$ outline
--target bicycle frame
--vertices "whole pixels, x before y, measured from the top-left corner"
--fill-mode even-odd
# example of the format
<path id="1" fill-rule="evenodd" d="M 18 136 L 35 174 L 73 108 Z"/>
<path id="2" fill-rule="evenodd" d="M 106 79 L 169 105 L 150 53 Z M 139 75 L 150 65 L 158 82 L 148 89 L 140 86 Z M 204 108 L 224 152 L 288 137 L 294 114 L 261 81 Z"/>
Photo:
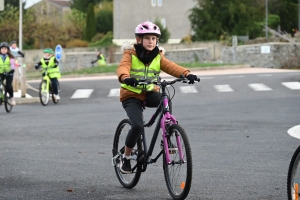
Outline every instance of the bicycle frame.
<path id="1" fill-rule="evenodd" d="M 162 155 L 163 151 L 164 150 L 165 150 L 166 161 L 168 165 L 172 163 L 170 159 L 170 155 L 168 146 L 167 135 L 167 126 L 178 123 L 174 116 L 170 113 L 169 104 L 169 98 L 167 93 L 166 92 L 166 88 L 167 84 L 164 80 L 161 84 L 162 88 L 162 99 L 160 104 L 148 122 L 144 124 L 144 127 L 149 127 L 153 125 L 158 116 L 159 116 L 159 120 L 156 125 L 152 139 L 148 150 L 145 134 L 145 130 L 143 131 L 142 136 L 143 143 L 145 156 L 147 163 L 148 164 L 155 163 L 160 156 Z M 154 159 L 151 158 L 154 148 L 158 135 L 160 128 L 162 129 L 162 135 L 164 146 L 164 148 Z M 180 138 L 177 134 L 176 136 L 177 146 L 179 153 L 181 161 L 181 162 L 185 162 L 183 157 L 182 148 L 180 144 Z M 146 165 L 144 169 L 143 171 L 147 170 L 146 169 Z M 138 166 L 134 166 L 133 171 L 136 167 Z"/>
<path id="2" fill-rule="evenodd" d="M 2 93 L 4 92 L 0 92 L 0 97 L 3 103 L 4 102 L 6 101 L 5 94 Z M 0 87 L 1 91 L 3 86 L 5 89 L 5 85 L 1 79 L 0 81 Z"/>
<path id="3" fill-rule="evenodd" d="M 46 84 L 45 88 L 42 88 L 42 92 L 47 92 L 48 94 L 50 87 L 50 79 L 47 73 L 47 67 L 45 70 L 45 77 L 44 75 L 43 80 L 47 81 L 46 82 Z"/>

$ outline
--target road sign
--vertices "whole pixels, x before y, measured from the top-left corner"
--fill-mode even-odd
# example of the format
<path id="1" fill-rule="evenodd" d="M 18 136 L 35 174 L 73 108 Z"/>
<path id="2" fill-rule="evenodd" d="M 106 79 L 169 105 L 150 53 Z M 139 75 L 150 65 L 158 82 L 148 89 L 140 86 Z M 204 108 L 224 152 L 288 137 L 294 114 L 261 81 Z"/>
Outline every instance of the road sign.
<path id="1" fill-rule="evenodd" d="M 55 54 L 56 60 L 60 61 L 62 57 L 63 51 L 61 45 L 57 45 L 55 48 Z"/>
<path id="2" fill-rule="evenodd" d="M 4 11 L 5 6 L 4 5 L 4 0 L 0 0 L 0 11 Z"/>

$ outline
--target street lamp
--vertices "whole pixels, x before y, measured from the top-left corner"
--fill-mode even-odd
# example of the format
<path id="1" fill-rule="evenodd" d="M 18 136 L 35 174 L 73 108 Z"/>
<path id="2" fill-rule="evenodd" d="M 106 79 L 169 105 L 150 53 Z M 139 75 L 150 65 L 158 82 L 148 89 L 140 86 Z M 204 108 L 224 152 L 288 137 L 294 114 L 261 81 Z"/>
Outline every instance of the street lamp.
<path id="1" fill-rule="evenodd" d="M 266 38 L 268 38 L 268 0 L 266 0 L 266 29 L 265 27 L 266 31 Z M 300 1 L 300 0 L 299 0 L 299 1 Z"/>

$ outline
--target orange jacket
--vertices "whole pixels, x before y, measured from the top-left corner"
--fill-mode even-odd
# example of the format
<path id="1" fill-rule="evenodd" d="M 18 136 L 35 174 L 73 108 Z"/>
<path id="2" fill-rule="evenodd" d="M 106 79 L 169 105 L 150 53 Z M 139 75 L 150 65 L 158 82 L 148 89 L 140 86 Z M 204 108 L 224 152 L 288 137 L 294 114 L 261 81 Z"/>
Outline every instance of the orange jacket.
<path id="1" fill-rule="evenodd" d="M 131 56 L 132 54 L 136 56 L 136 52 L 134 47 L 132 47 L 129 49 L 124 50 L 124 53 L 119 65 L 117 69 L 117 73 L 118 79 L 120 83 L 123 83 L 124 78 L 126 78 L 130 77 L 130 70 L 132 62 L 131 61 Z M 168 74 L 178 78 L 183 74 L 185 77 L 190 72 L 189 70 L 174 63 L 165 58 L 163 52 L 161 51 L 160 50 L 161 60 L 160 64 L 161 70 Z M 128 90 L 121 87 L 120 92 L 120 101 L 122 102 L 127 99 L 133 97 L 139 99 L 143 101 L 146 98 L 147 92 L 143 92 L 140 94 L 138 94 Z M 159 91 L 159 88 L 156 88 L 156 91 Z"/>

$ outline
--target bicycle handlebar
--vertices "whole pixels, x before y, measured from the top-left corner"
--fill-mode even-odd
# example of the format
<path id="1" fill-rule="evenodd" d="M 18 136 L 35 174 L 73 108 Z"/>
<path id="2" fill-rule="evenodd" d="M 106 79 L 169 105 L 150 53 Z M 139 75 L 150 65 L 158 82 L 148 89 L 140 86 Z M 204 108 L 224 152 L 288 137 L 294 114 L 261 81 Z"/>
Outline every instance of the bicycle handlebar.
<path id="1" fill-rule="evenodd" d="M 151 81 L 144 79 L 139 80 L 138 85 L 143 85 L 152 84 L 159 85 L 163 85 L 168 86 L 166 85 L 171 85 L 177 82 L 189 83 L 189 80 L 182 75 L 180 75 L 180 78 L 177 78 L 171 81 L 167 81 L 165 80 L 161 81 L 161 77 L 159 76 L 158 75 L 157 80 Z M 200 78 L 197 78 L 196 82 L 200 82 Z"/>

